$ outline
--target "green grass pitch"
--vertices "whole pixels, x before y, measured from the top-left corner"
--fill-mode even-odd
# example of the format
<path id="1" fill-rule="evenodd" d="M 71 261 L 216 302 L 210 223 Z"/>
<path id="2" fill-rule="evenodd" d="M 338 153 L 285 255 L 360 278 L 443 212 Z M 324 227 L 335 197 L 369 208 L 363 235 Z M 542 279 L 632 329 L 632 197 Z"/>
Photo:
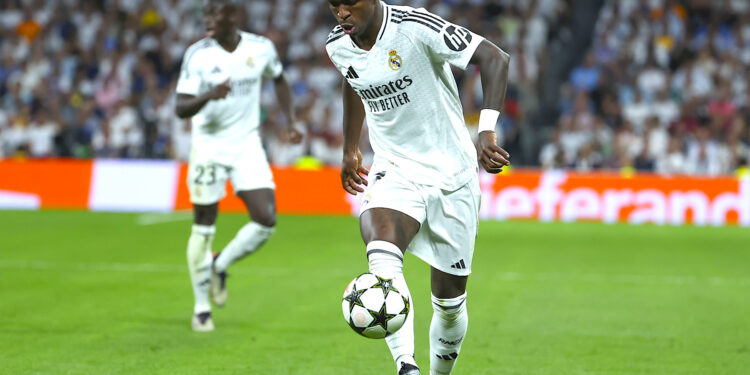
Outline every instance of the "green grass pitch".
<path id="1" fill-rule="evenodd" d="M 356 219 L 348 217 L 281 216 L 275 235 L 260 252 L 230 267 L 229 298 L 226 308 L 213 310 L 217 331 L 205 334 L 189 331 L 192 297 L 185 261 L 185 246 L 190 228 L 189 214 L 154 215 L 47 211 L 32 212 L 0 211 L 0 374 L 395 374 L 385 342 L 360 338 L 342 321 L 340 299 L 347 282 L 367 268 Z M 521 222 L 482 222 L 469 287 L 469 330 L 454 375 L 501 374 L 750 374 L 750 228 L 671 227 Z M 416 357 L 426 375 L 429 367 L 427 334 L 432 311 L 429 302 L 428 267 L 414 256 L 407 256 L 405 270 L 416 308 Z M 221 249 L 247 219 L 242 215 L 220 215 L 214 249 Z"/>

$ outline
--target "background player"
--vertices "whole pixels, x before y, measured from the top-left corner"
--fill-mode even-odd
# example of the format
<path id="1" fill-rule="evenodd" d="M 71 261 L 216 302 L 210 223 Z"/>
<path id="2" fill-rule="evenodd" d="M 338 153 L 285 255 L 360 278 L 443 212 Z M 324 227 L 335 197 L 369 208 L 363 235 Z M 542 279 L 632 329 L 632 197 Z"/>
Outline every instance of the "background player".
<path id="1" fill-rule="evenodd" d="M 290 88 L 282 73 L 282 65 L 271 41 L 263 37 L 238 30 L 238 8 L 229 0 L 206 1 L 204 12 L 207 37 L 190 46 L 185 53 L 181 74 L 176 88 L 177 96 L 176 113 L 181 118 L 192 118 L 192 146 L 188 177 L 188 184 L 194 209 L 194 223 L 187 248 L 188 263 L 195 299 L 192 329 L 198 331 L 212 331 L 214 327 L 210 312 L 209 291 L 215 304 L 222 306 L 226 300 L 226 269 L 233 262 L 255 251 L 272 235 L 276 221 L 273 177 L 262 146 L 259 132 L 260 112 L 260 90 L 263 77 L 273 78 L 279 103 L 287 116 L 289 138 L 295 143 L 301 142 L 301 134 L 294 130 Z M 214 261 L 211 252 L 219 201 L 225 196 L 226 179 L 230 179 L 238 197 L 242 199 L 252 220 L 242 228 Z"/>
<path id="2" fill-rule="evenodd" d="M 351 194 L 365 192 L 360 219 L 361 234 L 366 245 L 370 272 L 394 279 L 394 284 L 408 292 L 402 273 L 403 253 L 408 249 L 431 265 L 431 284 L 434 313 L 430 329 L 430 374 L 448 374 L 452 371 L 467 329 L 466 284 L 470 270 L 477 227 L 480 192 L 478 181 L 477 152 L 466 129 L 457 89 L 449 64 L 465 69 L 470 62 L 479 66 L 483 90 L 483 109 L 480 116 L 479 163 L 489 173 L 498 173 L 508 162 L 509 155 L 498 146 L 494 128 L 505 97 L 509 55 L 481 37 L 421 9 L 388 5 L 378 0 L 329 0 L 329 6 L 339 24 L 330 34 L 325 47 L 336 68 L 345 76 L 343 97 L 345 143 L 341 176 L 343 188 Z M 403 328 L 386 339 L 400 374 L 420 374 L 414 359 L 413 313 Z M 357 148 L 362 124 L 366 116 L 372 145 L 375 155 L 368 183 L 362 175 L 370 172 L 361 165 L 361 156 Z"/>

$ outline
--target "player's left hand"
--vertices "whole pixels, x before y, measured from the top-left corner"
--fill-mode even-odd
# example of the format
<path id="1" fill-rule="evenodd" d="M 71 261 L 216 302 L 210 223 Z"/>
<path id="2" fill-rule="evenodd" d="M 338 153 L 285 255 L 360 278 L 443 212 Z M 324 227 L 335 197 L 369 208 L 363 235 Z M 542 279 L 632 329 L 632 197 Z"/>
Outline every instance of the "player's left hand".
<path id="1" fill-rule="evenodd" d="M 501 172 L 503 166 L 509 166 L 510 164 L 509 160 L 510 156 L 506 151 L 497 145 L 497 137 L 495 131 L 484 131 L 479 134 L 479 161 L 483 168 L 488 172 L 494 174 Z"/>
<path id="2" fill-rule="evenodd" d="M 302 141 L 303 137 L 303 134 L 298 130 L 292 126 L 285 130 L 287 134 L 286 135 L 287 139 L 293 144 L 298 144 Z"/>

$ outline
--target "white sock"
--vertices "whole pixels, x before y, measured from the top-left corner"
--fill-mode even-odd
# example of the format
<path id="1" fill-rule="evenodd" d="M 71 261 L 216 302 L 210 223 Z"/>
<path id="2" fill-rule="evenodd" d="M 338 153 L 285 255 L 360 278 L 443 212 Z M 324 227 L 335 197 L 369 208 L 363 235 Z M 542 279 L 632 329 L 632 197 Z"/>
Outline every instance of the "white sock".
<path id="1" fill-rule="evenodd" d="M 187 253 L 188 266 L 194 293 L 195 300 L 194 313 L 209 312 L 211 309 L 209 301 L 210 269 L 212 261 L 211 246 L 215 231 L 215 226 L 199 225 L 192 225 L 192 231 L 188 242 Z"/>
<path id="2" fill-rule="evenodd" d="M 394 285 L 402 294 L 407 296 L 411 300 L 410 294 L 407 285 L 403 276 L 403 254 L 399 248 L 394 244 L 384 241 L 373 241 L 367 244 L 367 254 L 370 272 L 379 276 L 393 279 Z M 401 361 L 416 365 L 413 358 L 414 354 L 414 305 L 412 302 L 410 311 L 404 324 L 400 330 L 393 334 L 385 338 L 397 367 L 399 366 Z"/>
<path id="3" fill-rule="evenodd" d="M 214 267 L 217 273 L 225 272 L 228 267 L 234 262 L 254 252 L 261 247 L 274 232 L 275 228 L 261 225 L 254 222 L 250 222 L 241 228 L 236 235 L 222 251 L 216 260 Z"/>
<path id="4" fill-rule="evenodd" d="M 434 312 L 430 328 L 430 375 L 445 375 L 450 374 L 455 364 L 457 358 L 468 327 L 468 315 L 466 305 L 466 293 L 456 298 L 442 299 L 432 296 L 432 300 Z"/>

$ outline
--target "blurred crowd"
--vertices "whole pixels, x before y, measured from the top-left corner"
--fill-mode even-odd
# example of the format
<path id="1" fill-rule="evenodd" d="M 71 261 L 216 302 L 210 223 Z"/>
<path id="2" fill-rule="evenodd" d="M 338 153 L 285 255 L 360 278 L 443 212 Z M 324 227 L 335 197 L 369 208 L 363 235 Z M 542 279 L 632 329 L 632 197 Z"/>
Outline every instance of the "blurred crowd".
<path id="1" fill-rule="evenodd" d="M 200 0 L 16 0 L 0 2 L 0 157 L 51 157 L 164 158 L 187 159 L 190 147 L 190 123 L 174 117 L 174 88 L 185 48 L 204 35 Z M 295 95 L 298 125 L 308 134 L 303 145 L 291 145 L 278 133 L 279 122 L 285 121 L 275 102 L 272 84 L 265 84 L 263 91 L 263 131 L 269 157 L 276 165 L 290 165 L 304 156 L 317 162 L 335 165 L 340 163 L 342 143 L 340 77 L 328 60 L 324 50 L 325 40 L 335 22 L 325 1 L 315 0 L 244 1 L 243 24 L 246 30 L 269 37 L 276 45 Z M 518 129 L 527 123 L 527 115 L 535 110 L 536 88 L 548 36 L 557 31 L 567 9 L 563 0 L 388 0 L 389 4 L 422 7 L 491 39 L 512 55 L 511 79 L 502 132 L 507 147 L 517 147 Z M 482 97 L 477 71 L 456 72 L 469 123 L 474 126 Z M 365 128 L 362 147 L 366 154 L 369 149 Z"/>
<path id="2" fill-rule="evenodd" d="M 653 171 L 664 174 L 728 174 L 747 167 L 750 156 L 750 69 L 750 0 L 686 1 L 655 0 L 607 0 L 596 23 L 592 47 L 579 66 L 573 70 L 561 96 L 561 114 L 548 142 L 539 152 L 540 163 L 547 168 L 572 168 L 583 171 L 597 169 Z"/>

